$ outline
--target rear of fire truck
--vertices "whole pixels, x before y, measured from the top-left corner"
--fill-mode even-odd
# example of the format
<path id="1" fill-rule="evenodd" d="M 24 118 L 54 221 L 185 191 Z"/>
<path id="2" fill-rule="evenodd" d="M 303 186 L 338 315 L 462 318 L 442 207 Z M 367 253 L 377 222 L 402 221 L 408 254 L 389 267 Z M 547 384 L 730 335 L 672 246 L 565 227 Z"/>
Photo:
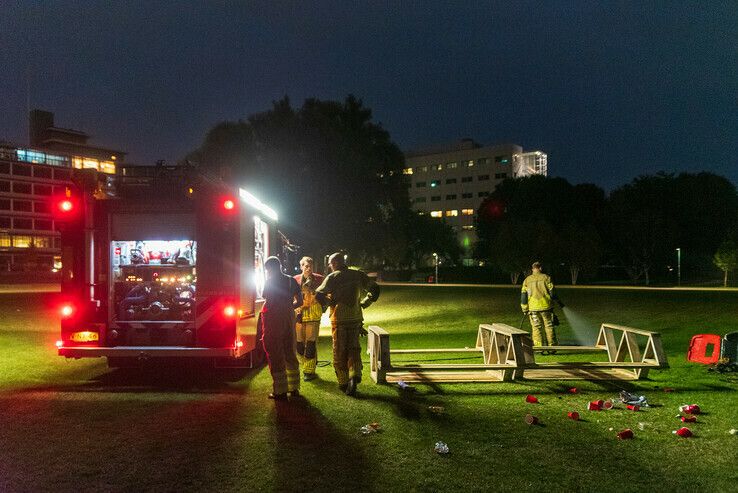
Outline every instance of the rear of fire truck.
<path id="1" fill-rule="evenodd" d="M 262 305 L 263 263 L 270 252 L 276 232 L 276 213 L 250 193 L 196 173 L 190 167 L 122 169 L 122 174 L 112 177 L 90 170 L 79 171 L 73 186 L 62 196 L 53 198 L 62 244 L 62 275 L 61 338 L 57 343 L 59 355 L 69 358 L 107 357 L 110 366 L 131 366 L 149 360 L 178 358 L 205 358 L 225 364 L 251 366 L 257 346 L 257 318 Z"/>

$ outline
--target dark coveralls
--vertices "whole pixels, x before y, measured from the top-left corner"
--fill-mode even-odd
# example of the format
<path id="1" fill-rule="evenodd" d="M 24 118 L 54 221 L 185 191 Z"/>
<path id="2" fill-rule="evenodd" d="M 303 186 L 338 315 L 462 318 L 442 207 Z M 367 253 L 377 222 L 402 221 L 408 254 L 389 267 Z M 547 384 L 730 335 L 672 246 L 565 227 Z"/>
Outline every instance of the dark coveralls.
<path id="1" fill-rule="evenodd" d="M 263 293 L 265 301 L 261 314 L 262 324 L 262 340 L 264 349 L 266 353 L 273 382 L 273 391 L 275 395 L 294 391 L 299 389 L 299 367 L 295 350 L 294 309 L 302 305 L 302 294 L 299 286 L 294 279 L 281 273 L 271 275 L 266 281 Z"/>
<path id="2" fill-rule="evenodd" d="M 380 291 L 378 285 L 363 272 L 345 267 L 330 273 L 316 291 L 316 295 L 322 303 L 329 303 L 333 340 L 333 364 L 339 385 L 343 386 L 348 383 L 349 378 L 354 378 L 358 384 L 361 379 L 362 370 L 361 349 L 359 338 L 361 333 L 365 333 L 363 327 L 363 314 L 362 310 L 378 299 Z"/>

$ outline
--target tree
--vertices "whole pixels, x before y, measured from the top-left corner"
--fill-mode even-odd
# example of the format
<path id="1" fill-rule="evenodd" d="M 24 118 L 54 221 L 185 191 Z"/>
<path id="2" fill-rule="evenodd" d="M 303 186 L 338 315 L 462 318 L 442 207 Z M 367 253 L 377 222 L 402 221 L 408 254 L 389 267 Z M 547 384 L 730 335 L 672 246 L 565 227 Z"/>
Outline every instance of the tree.
<path id="1" fill-rule="evenodd" d="M 370 266 L 396 264 L 401 261 L 406 238 L 401 229 L 410 206 L 403 174 L 404 156 L 381 125 L 373 122 L 371 110 L 353 96 L 348 96 L 343 102 L 307 99 L 299 109 L 293 108 L 288 98 L 274 102 L 270 110 L 250 116 L 246 121 L 220 123 L 210 130 L 200 148 L 187 157 L 201 167 L 226 176 L 230 174 L 253 193 L 273 205 L 281 215 L 280 227 L 305 253 L 317 258 L 340 249 L 348 251 L 354 263 Z"/>
<path id="2" fill-rule="evenodd" d="M 729 272 L 733 272 L 738 266 L 738 245 L 731 240 L 725 240 L 720 246 L 714 255 L 713 260 L 714 264 L 724 272 L 724 287 L 727 287 Z"/>
<path id="3" fill-rule="evenodd" d="M 562 178 L 549 178 L 537 175 L 523 178 L 504 180 L 479 207 L 477 224 L 478 234 L 477 255 L 488 260 L 497 267 L 510 275 L 512 283 L 516 283 L 521 273 L 527 271 L 533 261 L 538 260 L 549 266 L 552 273 L 555 267 L 563 263 L 568 265 L 574 284 L 581 272 L 589 273 L 596 269 L 601 254 L 599 229 L 605 209 L 604 191 L 594 185 L 587 184 L 574 186 Z"/>
<path id="4" fill-rule="evenodd" d="M 442 220 L 425 215 L 410 213 L 405 224 L 405 230 L 407 237 L 407 248 L 405 257 L 404 266 L 411 268 L 416 268 L 426 265 L 433 253 L 437 253 L 441 259 L 445 260 L 452 264 L 460 258 L 461 250 L 456 235 L 452 228 Z"/>

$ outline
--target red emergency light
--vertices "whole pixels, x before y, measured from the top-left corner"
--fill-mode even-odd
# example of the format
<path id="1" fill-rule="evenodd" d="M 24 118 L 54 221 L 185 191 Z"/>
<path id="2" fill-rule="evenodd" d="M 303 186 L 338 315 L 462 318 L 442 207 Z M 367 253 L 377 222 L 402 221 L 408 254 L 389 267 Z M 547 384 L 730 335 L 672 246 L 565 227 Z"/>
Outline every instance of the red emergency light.
<path id="1" fill-rule="evenodd" d="M 233 318 L 236 314 L 236 309 L 233 305 L 228 305 L 224 308 L 223 313 L 226 318 Z"/>
<path id="2" fill-rule="evenodd" d="M 64 304 L 60 309 L 60 313 L 63 318 L 69 318 L 74 312 L 74 307 L 70 304 Z"/>
<path id="3" fill-rule="evenodd" d="M 229 199 L 228 199 L 223 202 L 223 208 L 227 211 L 232 211 L 235 207 L 235 203 L 233 200 Z"/>
<path id="4" fill-rule="evenodd" d="M 60 212 L 65 213 L 69 213 L 73 211 L 74 209 L 74 204 L 72 200 L 68 199 L 63 199 L 65 200 L 61 200 L 58 204 L 58 208 Z"/>

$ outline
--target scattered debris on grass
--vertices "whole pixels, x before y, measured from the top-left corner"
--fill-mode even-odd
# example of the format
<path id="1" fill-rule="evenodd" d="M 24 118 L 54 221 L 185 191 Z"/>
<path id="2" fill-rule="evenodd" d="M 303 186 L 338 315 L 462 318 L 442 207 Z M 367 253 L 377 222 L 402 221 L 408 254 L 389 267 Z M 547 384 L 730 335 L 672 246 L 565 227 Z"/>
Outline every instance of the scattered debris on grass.
<path id="1" fill-rule="evenodd" d="M 613 401 L 608 399 L 608 400 L 603 401 L 601 407 L 605 410 L 609 410 L 614 408 L 614 403 Z"/>
<path id="2" fill-rule="evenodd" d="M 635 412 L 640 411 L 640 406 L 635 404 L 630 404 L 626 405 L 626 407 L 627 409 Z"/>
<path id="3" fill-rule="evenodd" d="M 626 428 L 617 434 L 617 438 L 622 440 L 635 438 L 634 437 L 634 433 L 630 428 Z"/>
<path id="4" fill-rule="evenodd" d="M 692 431 L 687 427 L 683 427 L 671 432 L 681 437 L 686 438 L 692 437 L 693 435 Z"/>
<path id="5" fill-rule="evenodd" d="M 428 411 L 429 411 L 433 414 L 440 415 L 445 413 L 445 408 L 444 406 L 436 405 L 432 405 L 428 406 Z"/>
<path id="6" fill-rule="evenodd" d="M 448 454 L 449 452 L 449 448 L 447 444 L 441 441 L 437 441 L 434 447 L 434 451 L 438 453 L 439 454 Z"/>
<path id="7" fill-rule="evenodd" d="M 692 423 L 697 421 L 697 417 L 694 415 L 691 415 L 687 416 L 679 416 L 682 422 L 688 423 Z"/>
<path id="8" fill-rule="evenodd" d="M 580 417 L 579 413 L 575 411 L 572 411 L 567 413 L 568 418 L 574 420 L 574 421 L 578 421 L 580 418 Z"/>
<path id="9" fill-rule="evenodd" d="M 738 429 L 730 429 L 728 433 L 735 436 L 736 435 L 738 435 Z"/>
<path id="10" fill-rule="evenodd" d="M 648 423 L 643 422 L 639 422 L 638 425 L 638 429 L 641 431 L 645 430 L 646 424 Z"/>
<path id="11" fill-rule="evenodd" d="M 404 391 L 413 392 L 417 389 L 404 381 L 400 379 L 397 383 L 397 386 Z"/>
<path id="12" fill-rule="evenodd" d="M 700 407 L 696 404 L 692 404 L 688 405 L 686 404 L 679 407 L 680 412 L 687 414 L 696 415 L 700 414 L 702 412 L 701 411 Z"/>
<path id="13" fill-rule="evenodd" d="M 573 387 L 569 389 L 569 393 L 575 394 L 578 393 L 578 389 L 575 387 Z"/>
<path id="14" fill-rule="evenodd" d="M 539 403 L 539 400 L 534 396 L 529 394 L 529 395 L 526 396 L 526 402 L 531 403 Z"/>
<path id="15" fill-rule="evenodd" d="M 531 414 L 526 414 L 525 418 L 524 418 L 526 423 L 531 426 L 539 424 L 539 419 L 535 416 Z"/>
<path id="16" fill-rule="evenodd" d="M 593 401 L 589 402 L 588 406 L 588 410 L 591 411 L 601 411 L 604 401 L 598 400 L 600 401 Z"/>
<path id="17" fill-rule="evenodd" d="M 380 423 L 376 422 L 372 422 L 372 423 L 365 425 L 360 428 L 360 430 L 363 435 L 367 435 L 379 432 L 382 430 Z"/>
<path id="18" fill-rule="evenodd" d="M 643 395 L 638 396 L 631 394 L 624 390 L 620 391 L 620 400 L 625 404 L 637 405 L 641 407 L 648 407 L 648 403 L 646 397 Z"/>

